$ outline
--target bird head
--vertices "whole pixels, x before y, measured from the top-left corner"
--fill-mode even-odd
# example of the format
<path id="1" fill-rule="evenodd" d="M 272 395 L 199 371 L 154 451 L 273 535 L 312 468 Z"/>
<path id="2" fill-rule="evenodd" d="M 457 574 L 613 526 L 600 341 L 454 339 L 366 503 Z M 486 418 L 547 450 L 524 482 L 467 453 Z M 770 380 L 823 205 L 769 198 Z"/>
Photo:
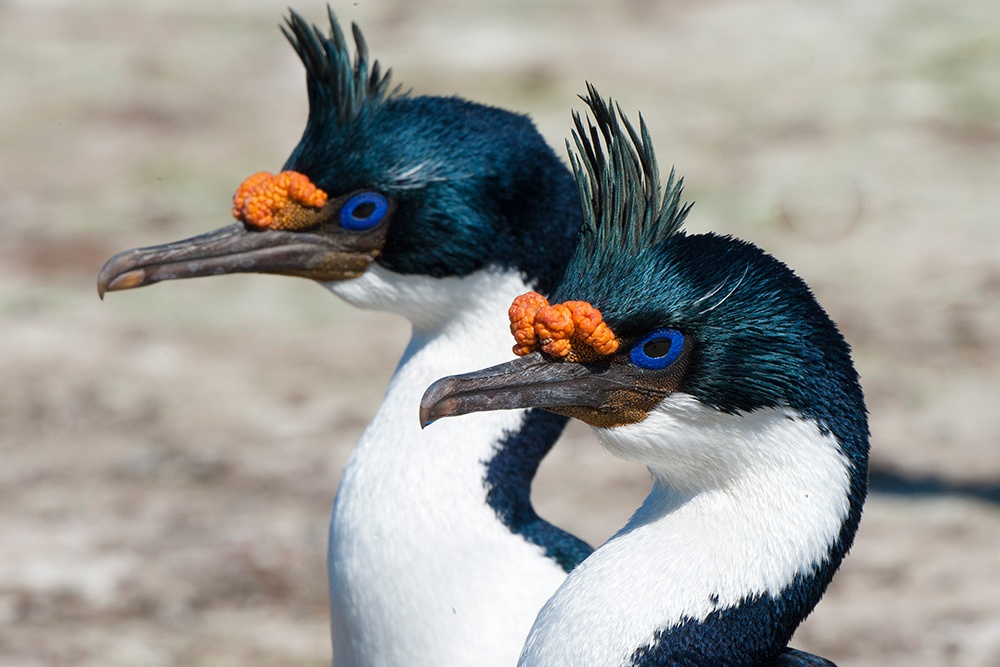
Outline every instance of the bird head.
<path id="1" fill-rule="evenodd" d="M 309 24 L 293 11 L 282 30 L 305 66 L 310 113 L 303 136 L 278 174 L 260 172 L 246 179 L 235 194 L 233 212 L 238 222 L 213 232 L 169 244 L 126 251 L 108 261 L 98 279 L 99 293 L 138 287 L 165 280 L 241 272 L 284 274 L 337 284 L 362 276 L 376 265 L 389 272 L 406 276 L 461 277 L 491 266 L 518 272 L 539 289 L 550 290 L 569 257 L 580 219 L 572 177 L 527 117 L 453 97 L 413 97 L 390 84 L 391 73 L 372 60 L 359 27 L 352 25 L 353 50 L 331 11 L 329 33 Z"/>
<path id="2" fill-rule="evenodd" d="M 564 277 L 551 295 L 553 305 L 535 295 L 520 297 L 509 311 L 519 359 L 478 372 L 444 378 L 426 390 L 419 414 L 423 425 L 443 417 L 483 410 L 536 407 L 577 418 L 595 427 L 605 445 L 658 414 L 687 435 L 719 427 L 726 415 L 748 415 L 765 408 L 789 409 L 835 434 L 845 453 L 862 470 L 867 451 L 867 421 L 862 395 L 846 342 L 806 286 L 788 267 L 749 243 L 715 234 L 688 235 L 680 228 L 691 207 L 681 203 L 682 180 L 671 174 L 662 188 L 650 137 L 641 117 L 638 130 L 591 86 L 584 100 L 594 120 L 585 122 L 575 113 L 574 145 L 568 145 L 584 211 L 584 223 Z M 704 447 L 709 437 L 691 437 L 692 450 L 672 459 L 712 466 L 720 453 Z M 649 466 L 663 452 L 650 449 L 622 453 Z M 739 458 L 739 447 L 728 450 Z M 678 437 L 672 447 L 683 447 Z"/>

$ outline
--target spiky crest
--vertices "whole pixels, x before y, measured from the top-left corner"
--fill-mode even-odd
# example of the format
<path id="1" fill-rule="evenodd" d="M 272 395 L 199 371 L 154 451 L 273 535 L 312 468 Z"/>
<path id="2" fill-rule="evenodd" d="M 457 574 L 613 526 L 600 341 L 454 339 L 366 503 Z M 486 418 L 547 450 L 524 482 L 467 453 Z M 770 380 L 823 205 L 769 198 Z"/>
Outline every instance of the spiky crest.
<path id="1" fill-rule="evenodd" d="M 665 189 L 661 186 L 657 162 L 645 122 L 640 113 L 638 134 L 619 106 L 610 99 L 604 101 L 594 85 L 587 83 L 588 95 L 579 97 L 587 104 L 594 119 L 593 123 L 588 116 L 586 125 L 578 112 L 573 112 L 575 153 L 569 141 L 567 145 L 584 212 L 584 221 L 580 236 L 578 253 L 589 257 L 591 261 L 603 256 L 634 257 L 642 250 L 658 244 L 679 230 L 692 204 L 681 204 L 683 178 L 676 179 L 672 168 Z"/>
<path id="2" fill-rule="evenodd" d="M 332 10 L 328 5 L 327 10 L 331 33 L 327 37 L 318 26 L 311 26 L 292 9 L 281 30 L 299 56 L 306 69 L 310 116 L 309 123 L 322 120 L 331 120 L 343 125 L 357 118 L 365 109 L 376 107 L 391 98 L 403 95 L 399 86 L 390 90 L 391 68 L 382 73 L 378 60 L 369 63 L 368 48 L 360 28 L 353 22 L 351 27 L 355 46 L 353 63 L 349 44 Z"/>

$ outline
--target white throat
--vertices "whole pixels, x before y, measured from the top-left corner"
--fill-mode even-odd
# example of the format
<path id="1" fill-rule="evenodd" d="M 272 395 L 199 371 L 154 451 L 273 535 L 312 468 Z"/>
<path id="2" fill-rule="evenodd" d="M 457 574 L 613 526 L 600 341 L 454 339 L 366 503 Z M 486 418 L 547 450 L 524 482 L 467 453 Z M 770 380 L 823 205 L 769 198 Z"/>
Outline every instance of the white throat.
<path id="1" fill-rule="evenodd" d="M 688 619 L 703 621 L 713 610 L 734 606 L 750 596 L 769 593 L 776 596 L 800 574 L 808 574 L 825 558 L 849 511 L 850 465 L 833 436 L 789 409 L 768 409 L 732 416 L 707 408 L 688 395 L 676 394 L 663 401 L 641 423 L 595 431 L 599 441 L 613 455 L 647 464 L 655 478 L 654 489 L 625 527 L 574 571 L 539 615 L 522 655 L 521 665 L 619 664 L 654 639 L 654 633 Z"/>
<path id="2" fill-rule="evenodd" d="M 530 289 L 519 275 L 514 272 L 485 269 L 463 277 L 432 278 L 428 276 L 399 274 L 373 263 L 360 277 L 352 280 L 322 283 L 328 289 L 349 303 L 360 308 L 398 314 L 409 320 L 416 332 L 422 332 L 431 337 L 450 328 L 464 319 L 469 311 L 475 311 L 487 319 L 481 323 L 476 323 L 477 328 L 488 324 L 492 330 L 506 332 L 505 317 L 497 318 L 497 313 L 505 313 L 514 297 Z M 503 347 L 511 348 L 505 339 Z"/>
<path id="3" fill-rule="evenodd" d="M 418 414 L 419 399 L 430 383 L 446 375 L 472 371 L 513 358 L 505 313 L 513 298 L 529 288 L 518 274 L 485 270 L 460 279 L 402 276 L 375 266 L 357 280 L 328 285 L 336 293 L 354 304 L 402 314 L 414 322 L 414 334 L 390 384 L 382 404 L 345 468 L 334 506 L 328 559 L 335 665 L 513 665 L 538 610 L 564 579 L 564 571 L 538 548 L 504 526 L 486 502 L 485 467 L 502 435 L 522 424 L 523 411 L 481 413 L 420 428 Z"/>

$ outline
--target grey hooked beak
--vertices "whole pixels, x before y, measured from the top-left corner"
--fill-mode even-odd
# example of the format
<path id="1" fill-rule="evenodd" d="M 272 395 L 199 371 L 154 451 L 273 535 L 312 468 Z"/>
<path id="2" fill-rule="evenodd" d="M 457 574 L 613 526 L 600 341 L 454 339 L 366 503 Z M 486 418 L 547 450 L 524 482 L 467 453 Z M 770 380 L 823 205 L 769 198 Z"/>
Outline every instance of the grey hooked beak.
<path id="1" fill-rule="evenodd" d="M 114 256 L 102 268 L 98 277 L 98 293 L 102 299 L 105 292 L 130 289 L 168 280 L 236 273 L 263 273 L 295 276 L 324 281 L 343 280 L 360 276 L 378 255 L 385 243 L 386 225 L 381 225 L 363 232 L 329 230 L 321 234 L 298 231 L 250 230 L 240 222 L 208 233 L 171 243 L 125 251 Z"/>
<path id="2" fill-rule="evenodd" d="M 474 412 L 535 407 L 540 408 L 581 407 L 600 408 L 607 405 L 611 394 L 621 388 L 621 384 L 607 375 L 607 364 L 588 364 L 553 361 L 538 351 L 515 360 L 472 373 L 442 378 L 431 385 L 421 399 L 419 416 L 422 428 L 443 417 L 456 416 Z"/>

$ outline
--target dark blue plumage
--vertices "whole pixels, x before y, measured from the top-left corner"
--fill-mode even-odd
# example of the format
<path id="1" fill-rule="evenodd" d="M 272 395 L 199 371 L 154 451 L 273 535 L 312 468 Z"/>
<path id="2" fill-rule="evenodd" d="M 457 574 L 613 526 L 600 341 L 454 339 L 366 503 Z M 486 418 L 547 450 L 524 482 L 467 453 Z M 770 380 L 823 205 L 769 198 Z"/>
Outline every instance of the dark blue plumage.
<path id="1" fill-rule="evenodd" d="M 830 665 L 830 661 L 786 647 L 796 628 L 818 603 L 835 569 L 828 564 L 810 576 L 797 576 L 792 584 L 784 589 L 780 596 L 764 595 L 748 599 L 736 606 L 718 609 L 701 621 L 687 620 L 677 625 L 656 632 L 653 642 L 636 650 L 629 663 L 633 667 L 738 667 L 796 665 Z M 819 662 L 796 662 L 812 658 Z"/>
<path id="2" fill-rule="evenodd" d="M 306 130 L 283 168 L 306 174 L 317 186 L 334 195 L 372 188 L 394 199 L 398 208 L 377 263 L 397 273 L 437 276 L 463 276 L 487 266 L 519 270 L 544 293 L 553 287 L 571 253 L 580 221 L 580 205 L 572 177 L 526 116 L 452 97 L 413 97 L 389 87 L 389 72 L 382 74 L 376 61 L 369 66 L 366 46 L 355 28 L 358 56 L 353 64 L 335 19 L 330 38 L 324 35 L 293 13 L 286 33 L 306 66 L 310 107 Z"/>
<path id="3" fill-rule="evenodd" d="M 494 456 L 484 463 L 486 467 L 485 483 L 487 490 L 487 502 L 505 526 L 528 541 L 544 548 L 547 557 L 552 558 L 568 573 L 594 550 L 585 542 L 541 519 L 534 510 L 530 500 L 531 483 L 542 460 L 567 423 L 567 417 L 539 410 L 528 410 L 519 429 L 506 434 L 499 442 Z"/>
<path id="4" fill-rule="evenodd" d="M 767 662 L 761 667 L 836 667 L 836 665 L 831 661 L 821 657 L 791 648 L 787 648 L 774 658 Z"/>

